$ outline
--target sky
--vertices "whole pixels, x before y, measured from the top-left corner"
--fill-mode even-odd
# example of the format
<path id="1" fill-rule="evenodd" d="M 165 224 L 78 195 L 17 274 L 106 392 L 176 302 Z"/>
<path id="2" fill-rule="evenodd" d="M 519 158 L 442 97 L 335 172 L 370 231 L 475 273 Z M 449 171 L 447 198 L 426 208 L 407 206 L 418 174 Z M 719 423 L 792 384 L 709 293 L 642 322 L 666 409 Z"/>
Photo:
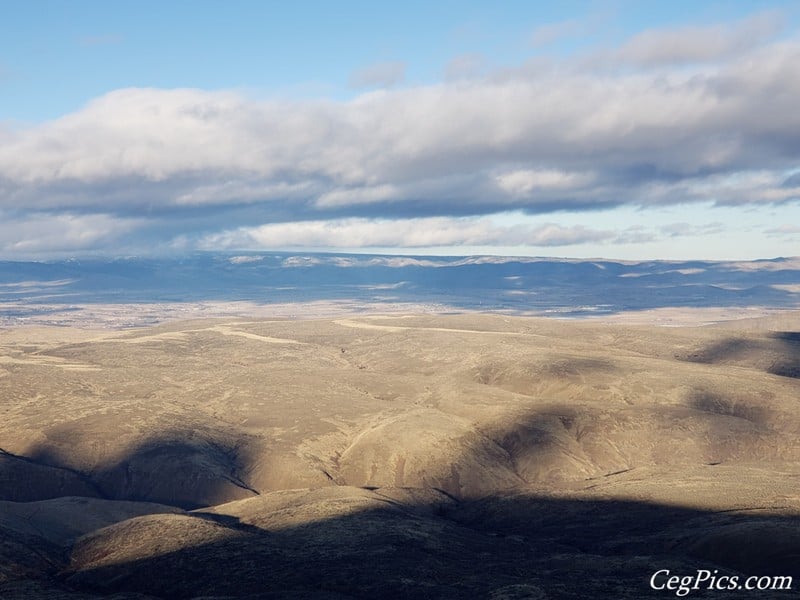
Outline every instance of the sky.
<path id="1" fill-rule="evenodd" d="M 0 0 L 0 260 L 45 260 L 78 256 L 182 255 L 198 251 L 292 250 L 437 255 L 487 254 L 622 259 L 750 259 L 800 255 L 800 7 L 795 1 L 628 2 L 333 2 L 203 1 L 141 2 Z"/>

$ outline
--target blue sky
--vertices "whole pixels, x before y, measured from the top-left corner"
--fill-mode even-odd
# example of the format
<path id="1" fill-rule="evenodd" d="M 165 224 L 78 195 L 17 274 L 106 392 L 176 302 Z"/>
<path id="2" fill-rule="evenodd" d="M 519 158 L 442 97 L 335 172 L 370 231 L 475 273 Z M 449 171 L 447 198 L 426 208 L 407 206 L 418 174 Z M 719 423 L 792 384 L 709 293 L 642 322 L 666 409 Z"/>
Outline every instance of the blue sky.
<path id="1" fill-rule="evenodd" d="M 262 2 L 43 2 L 7 3 L 0 27 L 0 258 L 13 258 L 285 248 L 450 255 L 476 253 L 624 258 L 762 258 L 800 253 L 800 11 L 794 2 L 705 2 L 422 3 L 326 2 L 298 4 Z"/>

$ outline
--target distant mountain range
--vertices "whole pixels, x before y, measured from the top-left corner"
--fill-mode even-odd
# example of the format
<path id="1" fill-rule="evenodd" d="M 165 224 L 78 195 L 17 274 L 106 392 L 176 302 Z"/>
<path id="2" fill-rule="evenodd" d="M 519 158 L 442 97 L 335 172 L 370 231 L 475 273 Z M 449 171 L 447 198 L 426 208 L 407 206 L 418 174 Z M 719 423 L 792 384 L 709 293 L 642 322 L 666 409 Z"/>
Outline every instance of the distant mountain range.
<path id="1" fill-rule="evenodd" d="M 262 304 L 341 300 L 372 303 L 429 303 L 445 308 L 579 316 L 668 307 L 728 307 L 759 306 L 775 308 L 800 308 L 800 258 L 780 258 L 747 262 L 574 260 L 542 258 L 456 257 L 270 253 L 205 253 L 179 258 L 157 258 L 75 259 L 40 262 L 0 262 L 0 315 L 6 321 L 52 305 L 136 303 L 172 303 L 218 301 L 247 301 Z"/>

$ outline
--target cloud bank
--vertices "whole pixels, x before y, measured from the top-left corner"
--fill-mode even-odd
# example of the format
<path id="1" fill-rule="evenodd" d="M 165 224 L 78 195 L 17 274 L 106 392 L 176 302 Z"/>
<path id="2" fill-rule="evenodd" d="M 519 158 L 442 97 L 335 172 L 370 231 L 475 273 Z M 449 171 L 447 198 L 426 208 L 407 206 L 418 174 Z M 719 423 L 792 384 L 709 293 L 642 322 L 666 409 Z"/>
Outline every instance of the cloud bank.
<path id="1" fill-rule="evenodd" d="M 734 25 L 646 31 L 598 57 L 538 60 L 517 67 L 487 72 L 474 56 L 455 60 L 444 83 L 365 92 L 349 100 L 285 101 L 254 99 L 240 93 L 191 89 L 119 89 L 93 100 L 75 113 L 29 127 L 0 127 L 0 208 L 28 219 L 61 220 L 66 230 L 87 223 L 86 246 L 98 245 L 158 223 L 164 237 L 181 237 L 186 220 L 207 218 L 190 236 L 204 247 L 278 245 L 339 246 L 425 246 L 509 243 L 554 246 L 582 239 L 592 231 L 497 230 L 483 217 L 510 211 L 544 215 L 559 211 L 583 211 L 625 206 L 647 207 L 696 202 L 754 206 L 799 201 L 800 137 L 800 39 L 775 39 L 781 23 L 775 15 L 760 15 Z M 404 62 L 373 65 L 353 74 L 353 86 L 392 86 L 405 78 Z M 0 230 L 0 246 L 7 249 L 24 242 L 9 226 Z M 573 25 L 537 32 L 540 45 L 570 31 Z M 611 234 L 597 231 L 593 241 L 617 239 Z"/>

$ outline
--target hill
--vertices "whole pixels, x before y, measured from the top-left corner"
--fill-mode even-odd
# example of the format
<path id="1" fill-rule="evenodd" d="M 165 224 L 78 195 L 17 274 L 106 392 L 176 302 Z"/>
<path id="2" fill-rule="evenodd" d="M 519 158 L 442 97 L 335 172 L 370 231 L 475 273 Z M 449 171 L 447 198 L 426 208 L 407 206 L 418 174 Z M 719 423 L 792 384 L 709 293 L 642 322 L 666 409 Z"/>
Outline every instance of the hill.
<path id="1" fill-rule="evenodd" d="M 800 575 L 799 418 L 796 406 L 800 391 L 800 319 L 795 312 L 778 317 L 710 327 L 660 327 L 486 315 L 378 315 L 316 320 L 198 320 L 123 331 L 27 328 L 0 331 L 0 557 L 1 598 L 399 597 L 630 598 L 664 597 L 649 587 L 649 577 L 660 568 L 687 575 L 701 568 L 742 575 Z M 715 591 L 714 598 L 736 597 L 736 593 Z"/>

